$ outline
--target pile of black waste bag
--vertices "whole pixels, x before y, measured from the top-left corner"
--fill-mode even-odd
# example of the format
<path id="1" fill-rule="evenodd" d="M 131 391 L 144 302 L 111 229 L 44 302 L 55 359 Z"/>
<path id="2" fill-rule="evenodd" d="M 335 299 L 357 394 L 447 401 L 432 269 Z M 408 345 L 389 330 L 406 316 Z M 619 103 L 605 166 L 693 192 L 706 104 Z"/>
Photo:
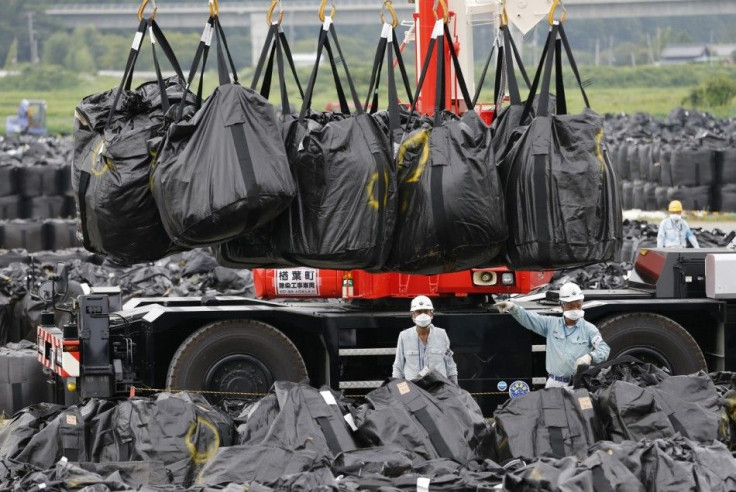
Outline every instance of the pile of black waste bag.
<path id="1" fill-rule="evenodd" d="M 670 200 L 679 199 L 686 210 L 703 210 L 727 212 L 736 212 L 736 122 L 732 120 L 719 120 L 707 113 L 674 108 L 664 120 L 657 120 L 646 114 L 624 115 L 607 115 L 606 126 L 611 158 L 618 177 L 623 209 L 665 210 Z"/>
<path id="2" fill-rule="evenodd" d="M 112 286 L 121 288 L 123 302 L 135 297 L 176 297 L 228 295 L 252 297 L 254 293 L 252 275 L 249 270 L 233 269 L 220 266 L 209 249 L 197 249 L 172 255 L 158 261 L 130 266 L 123 266 L 80 248 L 30 253 L 24 250 L 0 251 L 0 329 L 0 345 L 25 339 L 35 342 L 37 325 L 44 307 L 43 301 L 32 294 L 56 269 L 58 261 L 67 264 L 70 279 L 67 297 L 63 302 L 82 293 L 81 283 L 97 287 Z M 64 322 L 66 314 L 56 311 L 57 326 Z"/>
<path id="3" fill-rule="evenodd" d="M 34 405 L 19 412 L 0 430 L 0 489 L 18 491 L 218 490 L 283 491 L 430 490 L 507 490 L 632 491 L 729 490 L 736 488 L 736 414 L 736 373 L 719 373 L 672 376 L 652 366 L 632 359 L 621 359 L 577 373 L 575 391 L 552 387 L 513 398 L 498 407 L 492 419 L 485 419 L 469 394 L 433 372 L 416 381 L 390 380 L 357 402 L 327 387 L 317 389 L 305 383 L 276 382 L 267 396 L 250 403 L 224 401 L 215 407 L 197 394 L 165 393 L 116 401 L 92 399 L 79 406 Z"/>

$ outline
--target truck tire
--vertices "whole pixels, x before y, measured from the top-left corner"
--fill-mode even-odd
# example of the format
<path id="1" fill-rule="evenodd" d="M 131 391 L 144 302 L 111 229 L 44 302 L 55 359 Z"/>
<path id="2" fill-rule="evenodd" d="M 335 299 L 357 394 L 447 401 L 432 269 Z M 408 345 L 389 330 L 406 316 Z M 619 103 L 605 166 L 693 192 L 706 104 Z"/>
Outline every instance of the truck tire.
<path id="1" fill-rule="evenodd" d="M 167 378 L 167 388 L 174 390 L 202 391 L 210 401 L 216 402 L 224 398 L 238 398 L 238 394 L 247 399 L 266 394 L 275 381 L 282 380 L 299 382 L 307 377 L 307 370 L 302 357 L 295 345 L 282 333 L 270 325 L 254 320 L 229 320 L 213 323 L 203 327 L 193 333 L 179 346 L 170 363 Z"/>
<path id="2" fill-rule="evenodd" d="M 682 375 L 689 374 L 702 370 L 707 371 L 706 361 L 701 350 L 696 342 L 688 332 L 679 324 L 667 317 L 652 313 L 631 313 L 611 317 L 600 323 L 598 327 L 604 340 L 611 348 L 610 359 L 624 355 L 630 355 L 668 370 L 674 375 Z"/>

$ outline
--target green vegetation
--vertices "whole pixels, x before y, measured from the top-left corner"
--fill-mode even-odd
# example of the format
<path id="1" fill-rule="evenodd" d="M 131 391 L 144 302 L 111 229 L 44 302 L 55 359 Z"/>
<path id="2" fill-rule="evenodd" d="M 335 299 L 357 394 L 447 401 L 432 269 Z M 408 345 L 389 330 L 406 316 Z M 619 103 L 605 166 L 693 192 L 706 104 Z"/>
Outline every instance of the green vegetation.
<path id="1" fill-rule="evenodd" d="M 704 66 L 684 65 L 676 67 L 645 67 L 637 69 L 625 67 L 580 67 L 584 78 L 592 77 L 592 84 L 586 89 L 593 109 L 600 113 L 627 113 L 644 112 L 663 119 L 676 106 L 705 110 L 719 118 L 736 117 L 736 66 Z M 119 79 L 108 77 L 82 77 L 60 67 L 38 65 L 23 68 L 20 75 L 0 78 L 0 121 L 4 121 L 4 116 L 15 114 L 20 100 L 24 98 L 46 99 L 47 103 L 47 125 L 50 133 L 71 133 L 74 108 L 84 96 L 110 89 L 118 85 Z M 321 67 L 312 107 L 318 110 L 324 109 L 327 103 L 337 101 L 329 68 L 326 64 Z M 361 100 L 365 98 L 371 68 L 364 63 L 350 66 Z M 566 80 L 570 111 L 580 111 L 583 106 L 582 96 L 573 84 L 571 75 Z M 205 76 L 205 94 L 209 94 L 216 87 L 216 73 L 208 72 Z M 247 86 L 253 75 L 253 70 L 249 68 L 239 71 L 240 80 Z M 491 82 L 486 82 L 480 101 L 492 101 Z M 291 102 L 298 109 L 302 103 L 294 89 L 290 87 Z M 299 68 L 300 79 L 306 84 L 310 71 L 309 67 Z M 275 87 L 271 92 L 271 99 L 277 103 L 278 92 Z M 405 98 L 401 89 L 399 97 Z"/>

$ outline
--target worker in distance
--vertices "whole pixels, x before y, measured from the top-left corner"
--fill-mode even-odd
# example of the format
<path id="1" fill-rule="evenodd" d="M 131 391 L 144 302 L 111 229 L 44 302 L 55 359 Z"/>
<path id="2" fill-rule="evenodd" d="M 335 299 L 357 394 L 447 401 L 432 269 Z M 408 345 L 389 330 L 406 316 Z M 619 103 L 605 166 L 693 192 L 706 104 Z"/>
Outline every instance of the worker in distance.
<path id="1" fill-rule="evenodd" d="M 659 226 L 657 238 L 657 248 L 682 247 L 687 247 L 688 240 L 694 248 L 700 248 L 697 239 L 687 223 L 682 217 L 682 203 L 678 200 L 672 200 L 668 207 L 669 217 L 662 220 Z"/>
<path id="2" fill-rule="evenodd" d="M 509 313 L 524 327 L 546 338 L 546 368 L 548 375 L 545 388 L 556 387 L 570 387 L 572 376 L 576 373 L 578 366 L 584 365 L 599 364 L 606 360 L 610 353 L 610 348 L 605 342 L 596 326 L 584 319 L 583 302 L 584 296 L 578 284 L 567 282 L 560 288 L 559 297 L 564 317 L 545 316 L 529 311 L 511 301 L 504 301 L 494 304 L 501 313 Z"/>
<path id="3" fill-rule="evenodd" d="M 433 371 L 443 375 L 456 385 L 458 385 L 458 375 L 457 366 L 454 360 L 449 338 L 445 330 L 437 327 L 432 324 L 434 312 L 432 302 L 428 297 L 421 295 L 414 298 L 411 302 L 410 311 L 414 326 L 403 330 L 398 337 L 395 360 L 393 364 L 392 378 L 418 379 Z"/>

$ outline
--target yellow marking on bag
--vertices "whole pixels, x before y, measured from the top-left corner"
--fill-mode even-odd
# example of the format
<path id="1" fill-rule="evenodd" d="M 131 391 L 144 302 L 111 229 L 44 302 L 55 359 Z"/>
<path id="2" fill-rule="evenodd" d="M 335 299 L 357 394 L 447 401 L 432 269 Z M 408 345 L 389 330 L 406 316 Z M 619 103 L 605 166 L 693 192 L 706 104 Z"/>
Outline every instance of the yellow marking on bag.
<path id="1" fill-rule="evenodd" d="M 101 155 L 104 149 L 104 141 L 102 138 L 91 154 L 91 164 L 90 168 L 91 174 L 96 177 L 100 177 L 105 174 L 108 170 L 115 171 L 115 166 L 113 162 L 110 158 Z M 102 161 L 103 165 L 100 169 L 97 165 L 98 160 Z"/>
<path id="2" fill-rule="evenodd" d="M 595 153 L 601 165 L 601 171 L 605 171 L 605 162 L 602 150 L 602 146 L 604 138 L 604 134 L 603 129 L 600 129 L 596 135 L 595 139 L 596 143 L 595 149 Z"/>
<path id="3" fill-rule="evenodd" d="M 374 195 L 374 191 L 379 178 L 379 173 L 373 173 L 365 188 L 368 196 L 368 203 L 370 207 L 376 210 L 380 209 L 380 204 L 378 199 Z M 388 171 L 384 171 L 384 177 L 385 189 L 383 197 L 383 204 L 384 208 L 386 207 L 388 198 L 388 190 L 389 176 Z"/>
<path id="4" fill-rule="evenodd" d="M 412 174 L 404 181 L 409 182 L 417 182 L 421 176 L 429 159 L 429 130 L 423 129 L 415 135 L 411 136 L 404 140 L 399 148 L 397 160 L 398 166 L 400 169 L 404 164 L 404 160 L 405 154 L 409 147 L 417 147 L 422 146 L 422 153 L 417 167 Z"/>
<path id="5" fill-rule="evenodd" d="M 185 442 L 188 449 L 195 464 L 203 464 L 210 460 L 216 453 L 219 448 L 219 441 L 220 443 L 219 433 L 215 425 L 208 420 L 202 417 L 197 417 L 196 421 L 191 423 L 185 437 Z M 214 438 L 213 442 L 202 452 L 199 451 L 192 439 L 199 425 L 201 425 L 211 430 L 213 434 Z"/>

